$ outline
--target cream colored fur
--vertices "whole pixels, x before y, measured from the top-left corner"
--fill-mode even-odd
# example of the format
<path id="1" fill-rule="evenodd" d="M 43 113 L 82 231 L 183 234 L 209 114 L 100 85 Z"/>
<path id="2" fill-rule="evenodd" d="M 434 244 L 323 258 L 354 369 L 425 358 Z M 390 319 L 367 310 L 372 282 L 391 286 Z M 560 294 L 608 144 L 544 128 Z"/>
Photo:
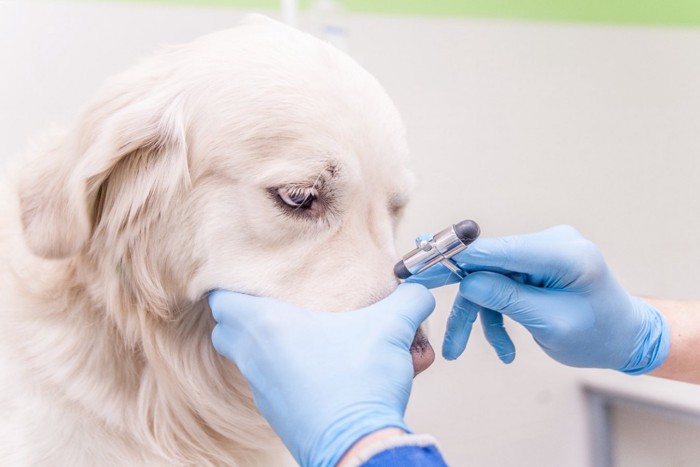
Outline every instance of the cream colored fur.
<path id="1" fill-rule="evenodd" d="M 233 364 L 216 354 L 209 340 L 213 324 L 206 301 L 207 291 L 218 287 L 281 298 L 313 308 L 334 311 L 356 308 L 385 296 L 396 284 L 391 267 L 394 262 L 393 227 L 411 184 L 403 127 L 396 110 L 378 83 L 347 56 L 307 35 L 261 17 L 252 17 L 239 26 L 165 51 L 108 82 L 67 131 L 48 136 L 0 185 L 0 466 L 277 465 L 269 456 L 279 443 L 255 409 L 246 384 Z M 320 200 L 309 211 L 286 208 L 275 195 L 277 187 L 315 186 Z"/>

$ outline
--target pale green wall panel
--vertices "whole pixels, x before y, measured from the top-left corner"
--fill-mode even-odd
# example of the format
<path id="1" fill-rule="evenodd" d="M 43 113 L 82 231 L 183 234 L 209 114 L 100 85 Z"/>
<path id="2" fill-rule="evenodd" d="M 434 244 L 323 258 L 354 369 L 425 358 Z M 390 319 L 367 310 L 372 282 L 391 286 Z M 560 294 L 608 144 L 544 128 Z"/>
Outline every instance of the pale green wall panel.
<path id="1" fill-rule="evenodd" d="M 339 1 L 348 11 L 369 13 L 450 16 L 501 19 L 517 19 L 541 21 L 655 25 L 672 26 L 700 26 L 700 0 L 343 0 Z M 111 0 L 116 1 L 136 3 L 151 3 L 271 9 L 278 8 L 280 2 L 275 0 Z M 306 10 L 313 0 L 300 0 L 301 7 Z"/>
<path id="2" fill-rule="evenodd" d="M 700 25 L 700 0 L 386 0 L 382 1 L 370 0 L 344 0 L 343 4 L 350 10 L 359 11 L 429 15 L 443 15 L 494 18 L 503 18 L 556 21 L 677 25 Z"/>

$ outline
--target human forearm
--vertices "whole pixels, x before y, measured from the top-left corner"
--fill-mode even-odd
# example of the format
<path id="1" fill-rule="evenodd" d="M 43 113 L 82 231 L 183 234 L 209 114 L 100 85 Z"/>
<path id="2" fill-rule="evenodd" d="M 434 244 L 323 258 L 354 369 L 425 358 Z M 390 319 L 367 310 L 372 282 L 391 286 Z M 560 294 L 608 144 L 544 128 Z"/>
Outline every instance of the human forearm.
<path id="1" fill-rule="evenodd" d="M 700 301 L 661 300 L 661 299 L 644 298 L 644 300 L 662 313 L 669 325 L 671 339 L 669 353 L 663 364 L 650 374 L 659 377 L 692 383 L 700 384 Z"/>

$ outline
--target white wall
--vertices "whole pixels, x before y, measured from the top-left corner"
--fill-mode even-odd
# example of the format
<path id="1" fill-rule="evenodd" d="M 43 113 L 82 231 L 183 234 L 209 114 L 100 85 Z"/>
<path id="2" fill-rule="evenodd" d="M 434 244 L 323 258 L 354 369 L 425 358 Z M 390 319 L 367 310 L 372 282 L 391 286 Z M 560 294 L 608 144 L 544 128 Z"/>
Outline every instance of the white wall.
<path id="1" fill-rule="evenodd" d="M 420 185 L 397 238 L 401 250 L 409 248 L 416 233 L 438 229 L 463 218 L 475 218 L 488 236 L 534 231 L 558 223 L 572 223 L 599 244 L 624 285 L 636 293 L 677 298 L 697 297 L 700 278 L 700 195 L 700 30 L 594 26 L 357 15 L 347 18 L 350 52 L 384 84 L 405 117 Z M 417 379 L 408 417 L 414 429 L 436 434 L 451 465 L 522 466 L 589 466 L 586 413 L 581 384 L 604 387 L 700 411 L 700 389 L 645 377 L 632 378 L 601 371 L 568 369 L 547 360 L 524 331 L 509 325 L 519 354 L 511 366 L 501 365 L 476 328 L 466 355 L 455 363 L 438 360 L 431 370 Z M 0 1 L 0 139 L 3 157 L 22 151 L 30 137 L 54 122 L 68 122 L 103 79 L 125 68 L 159 44 L 178 42 L 233 24 L 242 13 L 236 10 L 135 5 L 34 3 Z M 430 336 L 437 350 L 454 289 L 438 291 L 439 307 L 431 322 Z"/>

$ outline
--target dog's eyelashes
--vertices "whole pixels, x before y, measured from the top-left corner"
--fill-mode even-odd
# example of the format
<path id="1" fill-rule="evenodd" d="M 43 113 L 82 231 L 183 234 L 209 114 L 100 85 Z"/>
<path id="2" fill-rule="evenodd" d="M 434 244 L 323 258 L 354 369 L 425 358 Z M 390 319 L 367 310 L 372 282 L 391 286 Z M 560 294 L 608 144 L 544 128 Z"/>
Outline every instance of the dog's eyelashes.
<path id="1" fill-rule="evenodd" d="M 294 209 L 310 209 L 317 198 L 317 194 L 314 188 L 300 188 L 296 187 L 290 188 L 284 187 L 277 189 L 277 196 L 284 204 Z"/>

